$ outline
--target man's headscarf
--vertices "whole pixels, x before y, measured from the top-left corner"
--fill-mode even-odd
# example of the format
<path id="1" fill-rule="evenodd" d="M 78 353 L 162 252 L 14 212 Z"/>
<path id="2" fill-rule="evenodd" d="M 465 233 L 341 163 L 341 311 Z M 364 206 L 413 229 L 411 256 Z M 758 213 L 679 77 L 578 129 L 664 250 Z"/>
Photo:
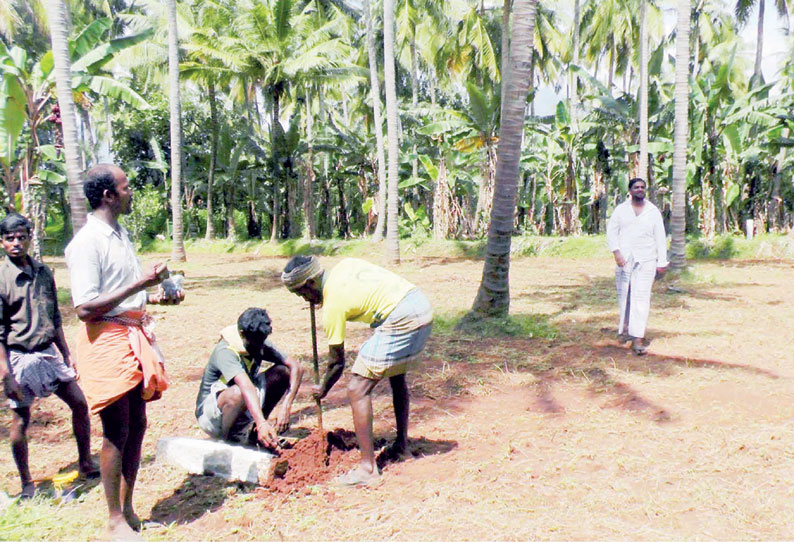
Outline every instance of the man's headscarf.
<path id="1" fill-rule="evenodd" d="M 317 257 L 311 256 L 309 260 L 304 264 L 294 268 L 291 271 L 282 273 L 281 278 L 283 283 L 289 290 L 293 292 L 305 285 L 306 282 L 320 275 L 323 271 L 322 267 Z"/>

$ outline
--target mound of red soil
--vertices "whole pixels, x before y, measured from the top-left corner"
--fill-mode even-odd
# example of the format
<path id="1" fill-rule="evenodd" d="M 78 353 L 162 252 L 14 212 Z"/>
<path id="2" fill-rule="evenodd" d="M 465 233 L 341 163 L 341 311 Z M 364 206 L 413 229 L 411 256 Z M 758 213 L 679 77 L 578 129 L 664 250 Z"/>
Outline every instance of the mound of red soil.
<path id="1" fill-rule="evenodd" d="M 278 473 L 282 469 L 276 468 L 276 473 L 265 485 L 269 490 L 279 493 L 288 493 L 296 491 L 307 491 L 310 486 L 322 484 L 351 469 L 359 459 L 355 433 L 341 429 L 336 429 L 321 435 L 318 431 L 300 440 L 291 448 L 282 450 L 276 464 L 287 462 L 286 473 Z"/>

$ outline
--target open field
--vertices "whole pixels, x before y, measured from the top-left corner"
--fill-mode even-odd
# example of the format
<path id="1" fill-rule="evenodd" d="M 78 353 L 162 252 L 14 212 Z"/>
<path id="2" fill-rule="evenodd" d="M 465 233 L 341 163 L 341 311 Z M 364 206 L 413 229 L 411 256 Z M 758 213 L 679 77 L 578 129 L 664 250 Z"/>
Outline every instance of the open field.
<path id="1" fill-rule="evenodd" d="M 201 436 L 192 413 L 201 372 L 220 330 L 248 306 L 266 306 L 274 321 L 273 341 L 304 361 L 311 374 L 310 314 L 303 302 L 280 286 L 279 273 L 287 259 L 245 254 L 192 255 L 185 266 L 188 296 L 182 307 L 152 307 L 159 320 L 156 334 L 169 361 L 172 387 L 161 400 L 149 405 L 149 425 L 136 495 L 137 513 L 165 526 L 144 531 L 145 540 L 372 539 L 425 540 L 532 539 L 794 539 L 794 375 L 794 291 L 791 287 L 793 261 L 701 261 L 678 283 L 657 283 L 652 303 L 649 356 L 637 358 L 614 340 L 617 314 L 611 258 L 580 259 L 521 258 L 511 267 L 512 321 L 477 333 L 455 331 L 454 323 L 472 305 L 483 263 L 467 259 L 421 257 L 406 260 L 398 271 L 425 291 L 436 309 L 436 325 L 425 352 L 409 377 L 413 403 L 410 434 L 422 455 L 386 467 L 384 483 L 375 489 L 345 490 L 317 486 L 307 494 L 275 495 L 252 487 L 184 473 L 153 460 L 157 439 L 167 435 Z M 78 500 L 60 506 L 50 498 L 45 484 L 42 498 L 0 511 L 0 539 L 99 539 L 104 535 L 105 505 L 101 486 L 90 487 Z M 44 478 L 75 465 L 76 451 L 65 406 L 53 397 L 35 404 L 30 436 L 33 477 Z M 0 411 L 0 489 L 14 496 L 20 490 L 8 443 L 9 412 L 4 401 Z M 326 401 L 325 426 L 353 429 L 342 380 Z M 377 387 L 375 437 L 392 438 L 394 429 L 388 385 Z M 315 427 L 313 401 L 302 391 L 294 410 L 294 427 Z M 352 323 L 347 343 L 349 360 L 369 331 L 366 327 Z M 62 259 L 47 259 L 63 288 L 69 281 Z M 67 338 L 79 324 L 66 304 Z M 98 452 L 100 431 L 97 417 L 93 418 L 93 449 Z M 143 263 L 156 261 L 159 256 L 147 253 Z M 339 258 L 322 258 L 327 265 Z"/>

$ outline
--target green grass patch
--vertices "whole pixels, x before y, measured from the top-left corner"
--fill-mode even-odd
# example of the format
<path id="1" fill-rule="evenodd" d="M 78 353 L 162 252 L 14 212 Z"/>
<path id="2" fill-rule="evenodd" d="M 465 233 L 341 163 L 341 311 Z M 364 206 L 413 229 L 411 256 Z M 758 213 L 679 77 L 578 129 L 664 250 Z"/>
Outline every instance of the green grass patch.
<path id="1" fill-rule="evenodd" d="M 712 238 L 702 237 L 691 237 L 687 239 L 686 252 L 687 259 L 693 260 L 704 259 L 708 260 L 751 259 L 789 259 L 794 258 L 794 236 L 790 235 L 769 233 L 759 235 L 751 240 L 740 234 L 727 234 L 716 236 Z"/>
<path id="2" fill-rule="evenodd" d="M 277 257 L 289 257 L 295 255 L 346 256 L 371 258 L 375 254 L 380 255 L 385 254 L 385 242 L 375 242 L 370 239 L 355 239 L 351 240 L 331 239 L 313 240 L 293 239 L 271 243 L 267 240 L 243 240 L 234 242 L 223 239 L 206 240 L 202 239 L 185 239 L 185 247 L 188 252 L 204 254 L 246 253 Z M 686 256 L 688 260 L 794 259 L 794 235 L 772 234 L 762 234 L 750 241 L 739 235 L 727 234 L 710 238 L 694 236 L 687 239 Z M 610 256 L 604 235 L 586 235 L 567 237 L 551 237 L 532 235 L 513 236 L 511 247 L 512 258 L 531 257 L 551 257 L 563 259 L 580 259 L 606 257 Z M 487 240 L 421 240 L 403 239 L 400 243 L 401 254 L 406 257 L 466 259 L 484 259 Z M 139 249 L 142 253 L 170 253 L 172 244 L 170 240 L 155 239 L 148 239 Z M 65 243 L 49 237 L 45 243 L 45 254 L 62 254 Z"/>
<path id="3" fill-rule="evenodd" d="M 67 307 L 71 306 L 72 300 L 70 287 L 58 286 L 57 291 L 57 300 L 60 307 Z"/>
<path id="4" fill-rule="evenodd" d="M 552 339 L 558 337 L 558 331 L 555 326 L 550 323 L 547 315 L 530 314 L 510 315 L 503 317 L 473 318 L 467 313 L 460 313 L 455 315 L 443 314 L 435 314 L 433 322 L 433 334 L 447 336 L 463 334 L 468 336 L 485 337 L 511 337 Z"/>
<path id="5" fill-rule="evenodd" d="M 105 522 L 99 517 L 88 518 L 83 515 L 76 515 L 72 506 L 60 504 L 49 495 L 40 495 L 29 501 L 21 501 L 8 505 L 0 514 L 0 540 L 63 540 L 74 539 L 74 533 L 83 533 L 87 539 L 89 533 L 102 533 L 106 527 Z M 99 498 L 92 496 L 82 496 L 77 499 L 81 501 L 87 498 L 96 499 L 99 506 Z"/>
<path id="6" fill-rule="evenodd" d="M 589 258 L 603 256 L 608 254 L 606 239 L 604 235 L 587 235 L 567 237 L 525 236 L 513 237 L 511 251 L 514 256 L 545 256 L 569 259 Z"/>

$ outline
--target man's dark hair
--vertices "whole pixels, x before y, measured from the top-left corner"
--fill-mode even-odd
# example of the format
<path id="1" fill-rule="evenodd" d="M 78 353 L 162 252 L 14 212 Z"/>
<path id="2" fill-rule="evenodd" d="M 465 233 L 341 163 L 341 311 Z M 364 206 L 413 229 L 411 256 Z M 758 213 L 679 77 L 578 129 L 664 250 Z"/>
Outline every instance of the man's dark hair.
<path id="1" fill-rule="evenodd" d="M 237 322 L 238 331 L 248 339 L 259 339 L 263 342 L 271 334 L 272 330 L 271 320 L 265 309 L 259 308 L 249 308 L 240 315 Z"/>
<path id="2" fill-rule="evenodd" d="M 633 185 L 637 183 L 638 182 L 642 182 L 647 185 L 647 184 L 644 179 L 636 177 L 636 178 L 631 179 L 628 184 L 628 188 L 631 189 Z"/>
<path id="3" fill-rule="evenodd" d="M 116 194 L 116 187 L 115 170 L 113 166 L 109 164 L 98 164 L 90 169 L 86 174 L 85 181 L 83 187 L 84 193 L 89 202 L 91 209 L 95 210 L 101 206 L 103 197 L 106 190 L 112 194 Z"/>
<path id="4" fill-rule="evenodd" d="M 284 271 L 285 273 L 289 273 L 295 269 L 306 265 L 311 262 L 311 256 L 306 256 L 298 255 L 292 257 L 285 266 Z"/>
<path id="5" fill-rule="evenodd" d="M 31 231 L 31 224 L 27 218 L 17 213 L 8 213 L 0 222 L 0 236 L 23 229 L 25 229 L 29 235 Z"/>

